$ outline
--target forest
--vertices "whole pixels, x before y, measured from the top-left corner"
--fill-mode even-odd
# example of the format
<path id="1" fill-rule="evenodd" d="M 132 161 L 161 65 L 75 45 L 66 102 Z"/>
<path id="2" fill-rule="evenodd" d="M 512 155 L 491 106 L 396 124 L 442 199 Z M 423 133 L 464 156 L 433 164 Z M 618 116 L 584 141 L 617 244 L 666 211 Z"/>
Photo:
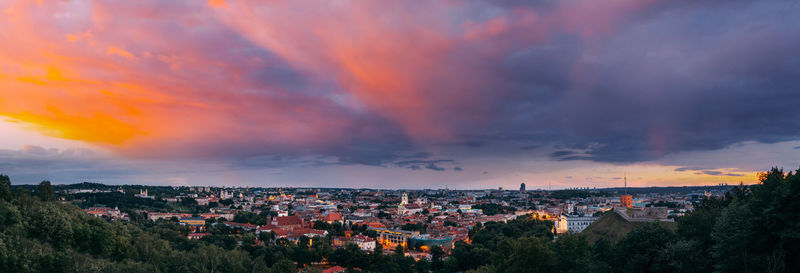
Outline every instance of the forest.
<path id="1" fill-rule="evenodd" d="M 432 260 L 422 259 L 418 261 L 404 255 L 402 248 L 395 249 L 391 255 L 379 248 L 370 253 L 363 252 L 353 245 L 340 249 L 331 248 L 329 238 L 305 239 L 296 244 L 284 240 L 272 245 L 253 245 L 254 237 L 218 234 L 199 240 L 189 240 L 181 232 L 182 227 L 172 221 L 153 222 L 149 220 L 111 221 L 87 215 L 75 206 L 57 202 L 50 182 L 43 182 L 37 187 L 12 187 L 8 176 L 0 175 L 0 272 L 190 272 L 194 273 L 241 272 L 321 272 L 320 264 L 340 265 L 353 272 L 647 272 L 800 272 L 800 173 L 774 168 L 759 175 L 760 183 L 750 186 L 741 185 L 732 188 L 723 197 L 704 199 L 695 204 L 695 210 L 677 219 L 674 229 L 656 224 L 641 225 L 616 242 L 601 239 L 591 242 L 579 234 L 562 234 L 556 238 L 552 232 L 552 222 L 523 217 L 504 223 L 491 222 L 474 227 L 470 233 L 471 243 L 459 242 L 448 256 L 439 248 L 432 248 Z"/>

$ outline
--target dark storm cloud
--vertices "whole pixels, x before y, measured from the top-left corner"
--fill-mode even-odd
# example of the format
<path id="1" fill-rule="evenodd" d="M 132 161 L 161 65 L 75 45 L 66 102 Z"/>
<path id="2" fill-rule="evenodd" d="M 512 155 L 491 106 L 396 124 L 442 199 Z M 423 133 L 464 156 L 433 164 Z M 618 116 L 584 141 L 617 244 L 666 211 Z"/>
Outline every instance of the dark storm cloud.
<path id="1" fill-rule="evenodd" d="M 414 170 L 420 170 L 425 169 L 437 171 L 444 171 L 447 169 L 438 165 L 445 164 L 458 164 L 453 160 L 449 160 L 443 159 L 441 160 L 410 160 L 395 162 L 394 164 L 399 167 L 406 168 Z M 461 167 L 454 167 L 454 171 L 462 171 Z"/>
<path id="2" fill-rule="evenodd" d="M 557 158 L 575 154 L 575 152 L 573 151 L 556 151 L 551 154 L 551 157 Z"/>
<path id="3" fill-rule="evenodd" d="M 701 172 L 704 174 L 709 175 L 714 175 L 716 176 L 721 175 L 724 173 L 720 171 L 716 171 L 706 170 Z"/>
<path id="4" fill-rule="evenodd" d="M 510 95 L 504 98 L 502 114 L 493 128 L 507 136 L 518 135 L 520 140 L 537 141 L 554 144 L 587 146 L 580 155 L 573 155 L 571 151 L 556 151 L 550 156 L 557 160 L 587 160 L 611 162 L 633 162 L 657 159 L 667 154 L 676 152 L 720 149 L 746 140 L 769 143 L 800 139 L 800 112 L 785 110 L 795 108 L 800 102 L 800 50 L 800 5 L 791 1 L 734 1 L 712 2 L 681 1 L 676 3 L 657 4 L 644 11 L 648 16 L 633 16 L 606 35 L 584 40 L 567 34 L 556 35 L 547 42 L 529 47 L 510 55 L 503 66 Z M 551 136 L 542 134 L 527 138 L 522 136 L 531 132 L 531 128 L 548 128 L 558 130 Z"/>
<path id="5" fill-rule="evenodd" d="M 50 180 L 54 183 L 73 183 L 87 181 L 95 177 L 110 177 L 134 175 L 141 171 L 118 165 L 98 155 L 93 151 L 88 149 L 64 149 L 46 148 L 32 145 L 28 145 L 19 150 L 0 150 L 0 173 L 11 176 L 13 184 L 26 184 L 37 183 L 44 180 Z"/>

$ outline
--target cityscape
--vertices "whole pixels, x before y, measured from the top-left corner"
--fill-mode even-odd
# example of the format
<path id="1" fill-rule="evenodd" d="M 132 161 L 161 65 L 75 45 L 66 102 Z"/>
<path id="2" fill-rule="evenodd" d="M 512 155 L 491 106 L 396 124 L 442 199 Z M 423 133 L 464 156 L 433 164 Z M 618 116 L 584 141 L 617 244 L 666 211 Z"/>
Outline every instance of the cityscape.
<path id="1" fill-rule="evenodd" d="M 606 273 L 800 273 L 800 82 L 800 3 L 796 0 L 430 0 L 412 1 L 390 0 L 0 0 L 0 273 Z"/>

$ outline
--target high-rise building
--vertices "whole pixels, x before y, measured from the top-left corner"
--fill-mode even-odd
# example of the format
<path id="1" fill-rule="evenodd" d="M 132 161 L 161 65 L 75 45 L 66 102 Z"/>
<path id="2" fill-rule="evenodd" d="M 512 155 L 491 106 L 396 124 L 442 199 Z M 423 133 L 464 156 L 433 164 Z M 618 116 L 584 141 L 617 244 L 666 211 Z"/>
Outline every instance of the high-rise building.
<path id="1" fill-rule="evenodd" d="M 525 183 L 521 183 L 520 186 L 520 191 L 522 192 L 526 191 L 526 185 Z"/>

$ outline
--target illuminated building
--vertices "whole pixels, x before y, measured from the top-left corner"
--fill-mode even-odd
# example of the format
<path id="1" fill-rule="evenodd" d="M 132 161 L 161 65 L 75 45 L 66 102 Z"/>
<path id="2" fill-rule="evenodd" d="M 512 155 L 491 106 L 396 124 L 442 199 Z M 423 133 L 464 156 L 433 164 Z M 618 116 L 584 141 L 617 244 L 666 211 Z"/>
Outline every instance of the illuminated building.
<path id="1" fill-rule="evenodd" d="M 453 236 L 438 237 L 434 237 L 429 234 L 425 234 L 423 235 L 411 236 L 408 240 L 408 247 L 412 249 L 420 248 L 423 251 L 429 251 L 431 247 L 437 246 L 441 247 L 443 250 L 448 251 L 453 248 L 454 240 Z"/>
<path id="2" fill-rule="evenodd" d="M 382 244 L 384 247 L 393 248 L 399 245 L 406 247 L 408 242 L 408 238 L 419 235 L 419 231 L 393 230 L 378 228 L 376 229 L 372 229 L 378 232 L 378 242 Z"/>
<path id="3" fill-rule="evenodd" d="M 621 195 L 620 198 L 620 204 L 622 207 L 631 208 L 633 207 L 632 196 L 630 195 Z"/>

